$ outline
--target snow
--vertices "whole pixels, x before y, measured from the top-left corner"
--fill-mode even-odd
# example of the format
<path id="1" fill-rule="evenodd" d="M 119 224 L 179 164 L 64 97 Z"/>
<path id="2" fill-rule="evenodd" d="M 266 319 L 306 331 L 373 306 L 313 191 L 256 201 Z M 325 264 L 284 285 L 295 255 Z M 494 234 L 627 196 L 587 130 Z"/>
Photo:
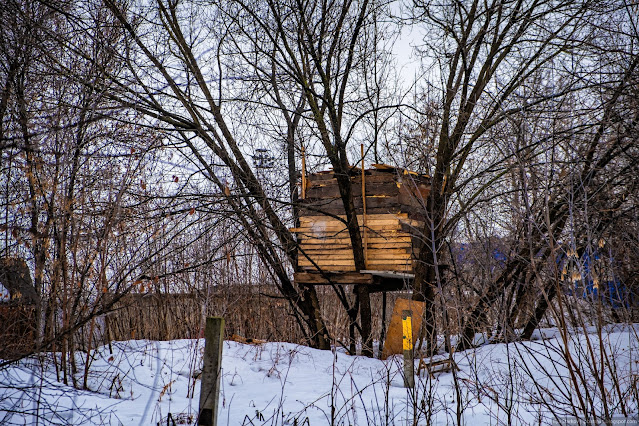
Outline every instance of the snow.
<path id="1" fill-rule="evenodd" d="M 417 379 L 416 392 L 404 388 L 402 358 L 397 356 L 384 361 L 345 354 L 342 350 L 322 351 L 294 344 L 272 342 L 259 345 L 248 345 L 230 341 L 224 343 L 218 425 L 323 425 L 327 424 L 352 425 L 412 424 L 415 417 L 420 425 L 457 423 L 457 417 L 465 424 L 551 423 L 554 418 L 573 415 L 572 406 L 579 406 L 579 395 L 587 395 L 586 411 L 613 417 L 637 413 L 637 374 L 639 370 L 638 326 L 608 327 L 599 334 L 597 329 L 573 330 L 566 338 L 569 357 L 561 333 L 556 329 L 539 330 L 534 341 L 506 344 L 488 344 L 453 356 L 460 369 L 456 376 L 449 372 L 438 373 L 432 378 L 423 372 Z M 166 424 L 169 416 L 178 424 L 195 424 L 199 400 L 199 379 L 204 340 L 179 340 L 164 342 L 138 340 L 114 343 L 93 350 L 87 390 L 80 390 L 57 381 L 53 358 L 23 360 L 0 369 L 0 424 L 102 424 L 115 425 Z M 78 366 L 84 366 L 85 354 L 78 354 Z M 604 388 L 598 387 L 595 377 L 603 377 Z M 82 374 L 76 377 L 78 387 L 82 387 Z M 571 380 L 571 367 L 577 376 L 577 380 Z"/>

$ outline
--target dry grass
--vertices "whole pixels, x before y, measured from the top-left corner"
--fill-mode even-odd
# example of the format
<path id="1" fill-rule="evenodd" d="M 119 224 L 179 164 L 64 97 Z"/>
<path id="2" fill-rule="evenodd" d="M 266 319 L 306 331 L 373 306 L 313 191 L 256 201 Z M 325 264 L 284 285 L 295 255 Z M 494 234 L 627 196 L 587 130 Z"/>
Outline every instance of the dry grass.
<path id="1" fill-rule="evenodd" d="M 227 338 L 234 334 L 248 338 L 299 343 L 306 343 L 287 301 L 279 297 L 276 287 L 270 285 L 254 286 L 235 285 L 218 288 L 209 295 L 198 293 L 164 294 L 160 293 L 132 294 L 125 296 L 116 306 L 114 311 L 107 316 L 105 324 L 109 327 L 110 338 L 114 340 L 140 339 L 165 340 L 201 337 L 205 316 L 221 316 L 225 318 L 225 334 Z M 338 341 L 347 342 L 349 321 L 345 311 L 331 288 L 318 285 L 317 290 L 323 317 L 326 321 L 331 336 Z M 378 338 L 381 332 L 382 318 L 382 293 L 371 294 L 371 302 L 374 321 L 373 326 L 373 337 Z M 408 295 L 397 293 L 387 293 L 387 326 L 395 299 Z M 102 338 L 109 338 L 106 334 Z"/>
<path id="2" fill-rule="evenodd" d="M 31 352 L 35 345 L 35 336 L 36 310 L 34 306 L 14 303 L 0 305 L 0 343 L 0 359 L 10 359 L 17 358 L 24 354 Z"/>

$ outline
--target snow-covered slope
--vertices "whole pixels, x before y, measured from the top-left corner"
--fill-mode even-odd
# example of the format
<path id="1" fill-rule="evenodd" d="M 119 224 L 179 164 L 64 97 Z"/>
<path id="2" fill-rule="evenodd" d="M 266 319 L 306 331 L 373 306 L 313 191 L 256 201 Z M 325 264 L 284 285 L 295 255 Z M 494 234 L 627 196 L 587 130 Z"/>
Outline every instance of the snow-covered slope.
<path id="1" fill-rule="evenodd" d="M 404 388 L 401 356 L 384 361 L 346 355 L 341 351 L 321 351 L 286 343 L 268 343 L 256 346 L 230 342 L 224 343 L 219 420 L 219 425 L 326 425 L 370 425 L 427 423 L 442 424 L 457 423 L 474 424 L 550 423 L 554 418 L 586 413 L 612 417 L 637 414 L 638 361 L 637 328 L 619 326 L 604 331 L 600 338 L 595 329 L 589 334 L 574 332 L 568 340 L 568 353 L 563 348 L 563 340 L 557 330 L 545 330 L 537 341 L 513 344 L 492 344 L 454 355 L 460 370 L 455 377 L 450 371 L 431 376 L 418 376 L 416 392 Z M 114 342 L 111 349 L 105 345 L 93 352 L 87 391 L 58 383 L 53 362 L 30 359 L 0 370 L 0 424 L 67 424 L 156 425 L 195 423 L 197 417 L 202 340 L 178 340 L 167 342 L 141 341 Z"/>

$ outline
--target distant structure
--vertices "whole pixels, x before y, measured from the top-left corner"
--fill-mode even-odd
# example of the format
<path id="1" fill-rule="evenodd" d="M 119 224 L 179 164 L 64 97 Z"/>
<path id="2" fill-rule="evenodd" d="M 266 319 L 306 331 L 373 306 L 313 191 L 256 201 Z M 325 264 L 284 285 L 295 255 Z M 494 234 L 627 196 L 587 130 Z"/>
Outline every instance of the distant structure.
<path id="1" fill-rule="evenodd" d="M 336 178 L 332 171 L 319 172 L 303 179 L 302 188 L 303 196 L 299 227 L 291 230 L 297 234 L 299 246 L 298 260 L 301 271 L 294 276 L 297 283 L 322 284 L 372 284 L 371 291 L 390 291 L 400 289 L 413 277 L 413 264 L 418 252 L 420 236 L 424 225 L 424 204 L 430 192 L 430 180 L 428 176 L 386 165 L 374 164 L 372 169 L 363 170 L 355 167 L 351 169 L 351 182 L 355 206 L 363 242 L 366 270 L 357 272 L 355 268 L 350 238 L 345 222 L 345 214 Z"/>
<path id="2" fill-rule="evenodd" d="M 4 257 L 0 259 L 0 283 L 10 292 L 10 300 L 26 304 L 34 304 L 38 302 L 39 298 L 32 281 L 30 271 L 27 264 L 23 259 L 8 257 Z"/>
<path id="3" fill-rule="evenodd" d="M 607 303 L 613 308 L 629 308 L 635 305 L 639 295 L 630 291 L 615 273 L 615 262 L 611 250 L 604 241 L 600 240 L 596 247 L 587 247 L 580 256 L 575 249 L 568 248 L 565 255 L 560 255 L 558 261 L 561 266 L 561 279 L 568 293 L 584 299 L 598 298 Z"/>

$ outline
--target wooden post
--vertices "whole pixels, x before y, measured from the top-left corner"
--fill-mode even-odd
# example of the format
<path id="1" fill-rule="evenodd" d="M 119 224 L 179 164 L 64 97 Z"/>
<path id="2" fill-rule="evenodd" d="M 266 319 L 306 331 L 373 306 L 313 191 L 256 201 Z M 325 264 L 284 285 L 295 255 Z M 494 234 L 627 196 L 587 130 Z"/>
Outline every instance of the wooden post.
<path id="1" fill-rule="evenodd" d="M 363 227 L 362 231 L 363 235 L 363 240 L 364 262 L 367 269 L 368 267 L 368 248 L 367 225 L 366 198 L 365 191 L 366 191 L 365 178 L 364 146 L 361 143 L 361 157 L 362 155 L 361 163 L 362 195 L 362 221 Z"/>
<path id="2" fill-rule="evenodd" d="M 219 388 L 221 367 L 223 340 L 224 319 L 220 317 L 208 317 L 206 321 L 205 332 L 205 345 L 203 363 L 203 369 L 201 377 L 201 386 L 198 421 L 198 425 L 209 426 L 216 426 L 219 398 Z"/>
<path id="3" fill-rule="evenodd" d="M 379 349 L 379 356 L 381 360 L 382 358 L 383 348 L 386 335 L 386 327 L 387 305 L 387 293 L 385 290 L 382 294 L 382 318 L 380 338 Z"/>
<path id="4" fill-rule="evenodd" d="M 301 168 L 301 198 L 304 199 L 306 198 L 306 170 L 305 149 L 303 145 L 301 147 L 301 163 L 302 161 Z"/>
<path id="5" fill-rule="evenodd" d="M 402 313 L 403 346 L 404 366 L 404 383 L 406 388 L 415 388 L 414 371 L 413 342 L 412 321 L 412 310 L 403 310 Z"/>

